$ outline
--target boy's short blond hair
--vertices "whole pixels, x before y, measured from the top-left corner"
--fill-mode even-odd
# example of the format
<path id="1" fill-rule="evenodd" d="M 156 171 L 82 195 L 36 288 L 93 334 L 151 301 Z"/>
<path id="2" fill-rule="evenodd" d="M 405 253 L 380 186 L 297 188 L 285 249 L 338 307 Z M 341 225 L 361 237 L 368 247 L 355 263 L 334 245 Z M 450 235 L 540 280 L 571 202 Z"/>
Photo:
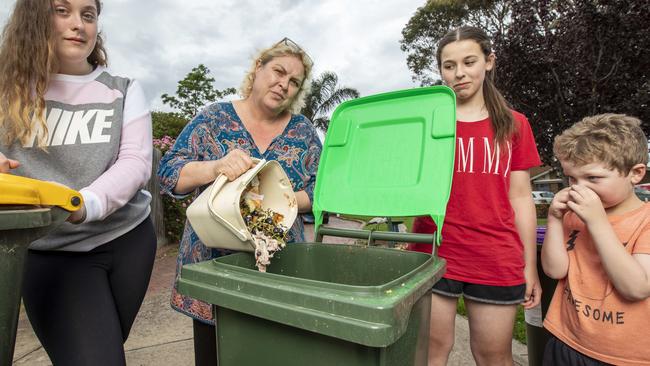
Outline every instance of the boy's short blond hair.
<path id="1" fill-rule="evenodd" d="M 555 138 L 553 148 L 555 156 L 561 161 L 566 161 L 579 166 L 592 163 L 602 163 L 612 169 L 617 169 L 622 175 L 627 175 L 634 165 L 641 164 L 648 165 L 648 140 L 641 127 L 641 121 L 637 118 L 621 114 L 613 114 L 609 113 L 586 117 Z"/>

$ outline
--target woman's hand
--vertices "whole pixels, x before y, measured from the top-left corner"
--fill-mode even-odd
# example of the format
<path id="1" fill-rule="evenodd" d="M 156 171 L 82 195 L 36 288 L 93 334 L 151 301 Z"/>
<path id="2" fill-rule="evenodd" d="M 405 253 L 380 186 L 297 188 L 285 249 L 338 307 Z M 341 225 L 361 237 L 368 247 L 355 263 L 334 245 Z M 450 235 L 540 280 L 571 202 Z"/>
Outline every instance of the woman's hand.
<path id="1" fill-rule="evenodd" d="M 10 159 L 0 152 L 0 173 L 8 173 L 13 169 L 17 168 L 21 165 L 20 164 L 17 160 Z"/>
<path id="2" fill-rule="evenodd" d="M 255 164 L 249 155 L 245 151 L 237 149 L 232 150 L 222 158 L 215 161 L 214 170 L 218 175 L 221 174 L 225 175 L 229 181 L 233 181 L 254 166 Z"/>

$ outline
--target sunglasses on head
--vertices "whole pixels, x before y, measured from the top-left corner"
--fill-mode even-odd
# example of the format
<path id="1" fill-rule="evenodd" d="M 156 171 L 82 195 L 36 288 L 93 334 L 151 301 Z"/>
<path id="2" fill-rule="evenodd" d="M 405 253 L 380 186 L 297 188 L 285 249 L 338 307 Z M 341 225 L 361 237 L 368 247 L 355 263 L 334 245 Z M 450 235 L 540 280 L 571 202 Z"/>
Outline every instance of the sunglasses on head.
<path id="1" fill-rule="evenodd" d="M 274 47 L 283 44 L 302 54 L 304 54 L 312 65 L 313 65 L 313 61 L 309 54 L 295 42 L 289 38 L 288 37 L 284 37 L 284 38 L 275 44 Z"/>

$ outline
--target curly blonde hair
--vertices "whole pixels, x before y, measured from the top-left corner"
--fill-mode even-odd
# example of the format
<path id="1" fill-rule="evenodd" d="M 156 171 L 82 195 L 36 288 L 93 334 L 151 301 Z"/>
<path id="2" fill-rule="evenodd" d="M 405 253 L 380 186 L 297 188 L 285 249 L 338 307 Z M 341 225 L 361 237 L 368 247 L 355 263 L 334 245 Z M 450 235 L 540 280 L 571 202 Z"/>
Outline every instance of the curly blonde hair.
<path id="1" fill-rule="evenodd" d="M 592 163 L 602 163 L 626 176 L 630 172 L 634 165 L 641 164 L 648 165 L 648 140 L 641 127 L 641 121 L 637 118 L 621 114 L 613 114 L 609 113 L 586 117 L 555 138 L 553 149 L 555 156 L 562 161 L 566 161 L 579 166 Z"/>
<path id="2" fill-rule="evenodd" d="M 276 57 L 291 56 L 297 57 L 303 64 L 305 75 L 300 88 L 287 109 L 291 114 L 298 114 L 305 105 L 305 99 L 311 88 L 311 78 L 313 63 L 309 56 L 299 47 L 289 45 L 283 40 L 268 48 L 261 50 L 253 59 L 251 66 L 247 72 L 239 89 L 239 93 L 244 99 L 249 97 L 252 91 L 253 85 L 255 78 L 255 72 L 259 63 L 263 66 Z"/>
<path id="3" fill-rule="evenodd" d="M 51 0 L 18 0 L 4 28 L 0 42 L 0 129 L 2 133 L 0 141 L 8 145 L 17 140 L 24 145 L 35 133 L 41 146 L 47 139 L 48 133 L 45 118 L 45 103 L 44 96 L 49 85 L 50 75 L 56 72 L 58 68 L 52 29 L 53 6 Z M 94 49 L 87 59 L 91 65 L 107 66 L 107 58 L 101 35 L 98 34 Z M 98 16 L 101 11 L 101 4 L 99 0 L 95 0 Z"/>

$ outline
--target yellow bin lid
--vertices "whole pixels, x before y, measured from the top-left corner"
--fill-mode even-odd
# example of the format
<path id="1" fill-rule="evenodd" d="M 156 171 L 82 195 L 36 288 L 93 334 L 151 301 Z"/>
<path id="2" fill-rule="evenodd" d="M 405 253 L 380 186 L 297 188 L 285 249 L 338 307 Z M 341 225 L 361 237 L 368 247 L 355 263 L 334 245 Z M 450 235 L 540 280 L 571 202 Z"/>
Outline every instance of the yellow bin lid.
<path id="1" fill-rule="evenodd" d="M 76 211 L 82 207 L 83 201 L 82 197 L 80 193 L 63 185 L 53 182 L 49 182 L 8 174 L 0 173 L 0 205 L 27 205 L 42 206 L 58 206 L 69 211 Z"/>

